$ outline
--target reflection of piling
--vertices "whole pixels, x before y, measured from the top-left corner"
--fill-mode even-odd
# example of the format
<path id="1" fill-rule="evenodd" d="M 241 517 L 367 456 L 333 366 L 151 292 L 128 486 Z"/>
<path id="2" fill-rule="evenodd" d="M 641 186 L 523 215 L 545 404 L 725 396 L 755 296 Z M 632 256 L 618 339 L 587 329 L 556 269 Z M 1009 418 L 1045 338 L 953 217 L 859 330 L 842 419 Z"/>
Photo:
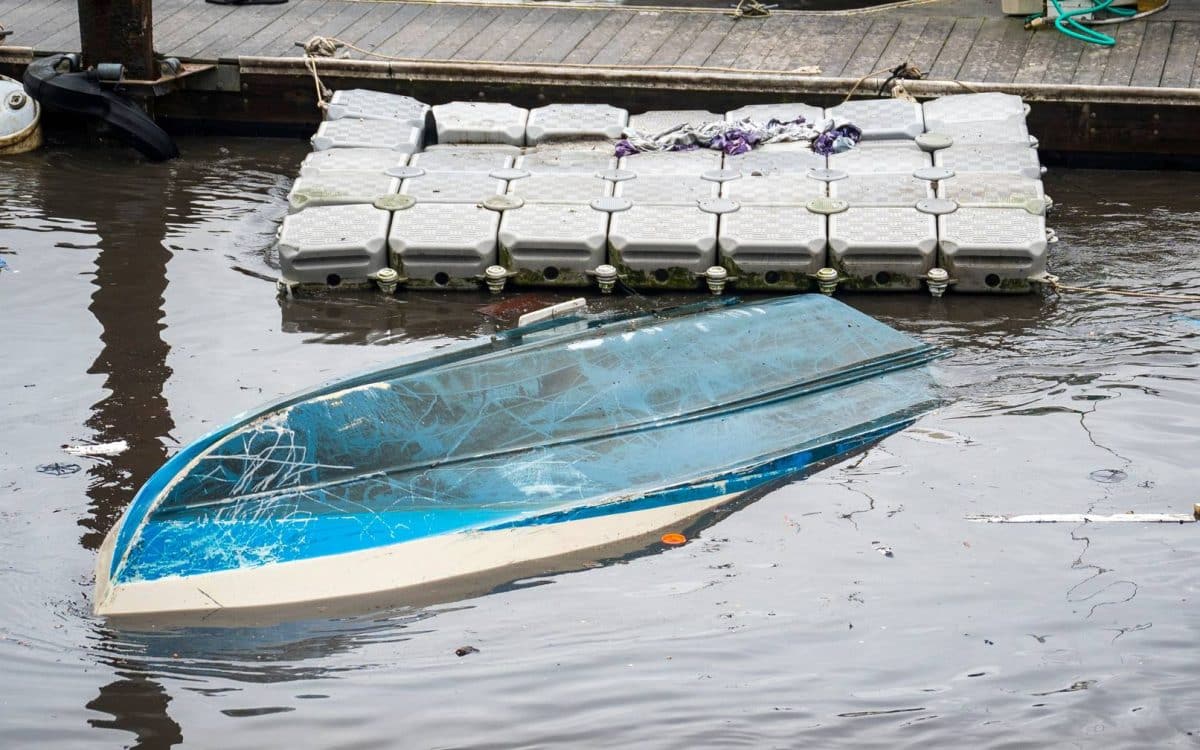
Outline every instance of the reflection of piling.
<path id="1" fill-rule="evenodd" d="M 76 218 L 93 225 L 100 241 L 90 309 L 101 329 L 101 348 L 88 371 L 104 376 L 105 395 L 92 406 L 92 414 L 86 422 L 96 443 L 128 441 L 129 450 L 90 466 L 89 513 L 78 521 L 84 529 L 81 545 L 95 550 L 141 485 L 168 457 L 165 443 L 174 426 L 162 388 L 172 371 L 166 361 L 171 347 L 162 339 L 163 297 L 167 287 L 166 268 L 172 253 L 161 244 L 163 216 L 175 198 L 169 170 L 152 168 L 143 172 L 135 187 L 122 188 L 111 172 L 98 175 L 97 180 L 110 185 L 111 202 L 91 203 L 77 201 L 73 175 L 49 168 L 41 171 L 34 189 L 46 215 Z"/>
<path id="2" fill-rule="evenodd" d="M 158 78 L 158 68 L 154 58 L 153 43 L 152 0 L 78 0 L 79 25 L 84 65 L 89 67 L 103 63 L 119 63 L 124 65 L 128 78 L 147 80 Z"/>

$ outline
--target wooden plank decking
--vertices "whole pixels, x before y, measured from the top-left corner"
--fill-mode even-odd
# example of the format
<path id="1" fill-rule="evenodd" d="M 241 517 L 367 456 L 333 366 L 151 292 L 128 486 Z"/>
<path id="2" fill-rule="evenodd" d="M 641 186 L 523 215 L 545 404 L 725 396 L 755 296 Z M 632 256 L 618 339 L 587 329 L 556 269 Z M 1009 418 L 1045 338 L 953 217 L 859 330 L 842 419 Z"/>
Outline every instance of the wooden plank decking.
<path id="1" fill-rule="evenodd" d="M 1119 39 L 1115 49 L 1086 45 L 1048 30 L 1024 31 L 1019 19 L 1000 16 L 995 3 L 948 2 L 842 15 L 778 11 L 763 19 L 735 19 L 719 11 L 602 6 L 336 0 L 294 0 L 282 5 L 232 6 L 207 4 L 202 0 L 156 0 L 154 7 L 156 49 L 163 54 L 199 61 L 252 57 L 300 57 L 296 43 L 315 35 L 337 37 L 382 55 L 421 60 L 558 63 L 633 66 L 639 65 L 738 68 L 750 71 L 819 66 L 823 77 L 855 77 L 912 61 L 934 79 L 998 83 L 1033 83 L 1200 88 L 1196 63 L 1200 47 L 1200 13 L 1171 9 L 1147 20 L 1113 28 Z M 78 49 L 77 0 L 0 0 L 0 24 L 14 31 L 7 43 L 44 53 Z"/>
<path id="2" fill-rule="evenodd" d="M 1094 154 L 1150 154 L 1162 160 L 1187 155 L 1200 165 L 1200 140 L 1193 138 L 1200 111 L 1200 3 L 1178 3 L 1151 18 L 1104 28 L 1118 40 L 1111 49 L 1083 43 L 1046 28 L 1026 32 L 1020 19 L 1002 16 L 995 0 L 913 0 L 899 6 L 836 14 L 777 10 L 767 17 L 736 19 L 723 10 L 568 4 L 358 0 L 293 0 L 281 5 L 227 6 L 196 0 L 153 0 L 155 47 L 159 53 L 218 68 L 183 84 L 180 91 L 157 100 L 156 113 L 181 127 L 256 132 L 262 126 L 307 133 L 319 115 L 314 105 L 313 84 L 297 43 L 316 35 L 339 38 L 355 46 L 348 58 L 321 58 L 320 75 L 331 88 L 366 87 L 410 93 L 431 102 L 483 97 L 532 106 L 550 101 L 611 101 L 635 112 L 664 105 L 719 110 L 754 101 L 804 100 L 817 105 L 840 102 L 849 92 L 872 97 L 883 76 L 861 79 L 906 62 L 920 68 L 926 78 L 907 85 L 920 98 L 972 90 L 1005 90 L 1037 103 L 1029 119 L 1045 150 Z M 0 23 L 14 32 L 0 50 L 0 72 L 16 76 L 34 55 L 78 50 L 77 0 L 0 0 Z M 820 69 L 818 74 L 797 72 L 809 66 Z"/>

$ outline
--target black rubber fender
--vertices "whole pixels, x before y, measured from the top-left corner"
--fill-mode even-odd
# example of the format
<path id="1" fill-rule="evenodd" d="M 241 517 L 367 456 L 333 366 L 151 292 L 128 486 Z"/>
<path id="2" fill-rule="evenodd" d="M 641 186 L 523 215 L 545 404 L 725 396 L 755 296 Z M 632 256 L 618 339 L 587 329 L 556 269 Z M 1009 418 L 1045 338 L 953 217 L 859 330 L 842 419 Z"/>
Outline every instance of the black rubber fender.
<path id="1" fill-rule="evenodd" d="M 23 77 L 23 84 L 28 94 L 47 110 L 93 117 L 108 124 L 119 138 L 153 161 L 165 161 L 176 157 L 180 154 L 174 140 L 145 113 L 126 98 L 101 86 L 93 71 L 80 71 L 77 55 L 57 54 L 34 60 L 27 68 Z"/>

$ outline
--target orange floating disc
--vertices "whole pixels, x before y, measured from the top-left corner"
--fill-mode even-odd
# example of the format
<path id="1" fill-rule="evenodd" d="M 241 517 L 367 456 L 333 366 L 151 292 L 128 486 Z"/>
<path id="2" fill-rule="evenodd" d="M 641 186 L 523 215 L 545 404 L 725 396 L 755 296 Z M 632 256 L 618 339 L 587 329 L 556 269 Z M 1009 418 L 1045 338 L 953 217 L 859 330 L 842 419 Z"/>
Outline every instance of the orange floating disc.
<path id="1" fill-rule="evenodd" d="M 662 536 L 661 540 L 664 544 L 673 545 L 680 545 L 686 543 L 687 539 L 683 534 L 677 533 L 667 533 Z"/>

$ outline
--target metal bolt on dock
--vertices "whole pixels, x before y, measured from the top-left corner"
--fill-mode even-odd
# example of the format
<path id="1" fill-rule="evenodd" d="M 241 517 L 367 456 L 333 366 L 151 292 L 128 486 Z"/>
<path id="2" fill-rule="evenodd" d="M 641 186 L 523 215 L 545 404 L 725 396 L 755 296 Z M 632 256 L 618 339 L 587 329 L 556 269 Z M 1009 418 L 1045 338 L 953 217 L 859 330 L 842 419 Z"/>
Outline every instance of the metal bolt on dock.
<path id="1" fill-rule="evenodd" d="M 612 293 L 619 278 L 618 271 L 615 266 L 607 264 L 603 264 L 596 267 L 590 274 L 595 277 L 599 289 L 602 294 L 608 294 Z"/>
<path id="2" fill-rule="evenodd" d="M 944 268 L 936 267 L 929 270 L 925 277 L 928 289 L 931 295 L 935 298 L 939 298 L 943 296 L 951 281 L 948 273 Z"/>
<path id="3" fill-rule="evenodd" d="M 389 268 L 384 268 L 371 275 L 382 292 L 389 295 L 394 294 L 400 281 L 400 275 L 395 269 Z"/>
<path id="4" fill-rule="evenodd" d="M 489 290 L 493 294 L 498 294 L 502 292 L 510 275 L 508 271 L 505 267 L 498 265 L 491 265 L 486 268 L 484 272 L 484 280 Z"/>
<path id="5" fill-rule="evenodd" d="M 704 275 L 708 288 L 713 295 L 721 295 L 729 279 L 728 272 L 724 267 L 713 265 L 706 270 Z"/>
<path id="6" fill-rule="evenodd" d="M 814 277 L 817 281 L 819 290 L 822 294 L 829 295 L 833 294 L 840 280 L 839 274 L 836 269 L 829 267 L 825 267 L 818 270 Z"/>

